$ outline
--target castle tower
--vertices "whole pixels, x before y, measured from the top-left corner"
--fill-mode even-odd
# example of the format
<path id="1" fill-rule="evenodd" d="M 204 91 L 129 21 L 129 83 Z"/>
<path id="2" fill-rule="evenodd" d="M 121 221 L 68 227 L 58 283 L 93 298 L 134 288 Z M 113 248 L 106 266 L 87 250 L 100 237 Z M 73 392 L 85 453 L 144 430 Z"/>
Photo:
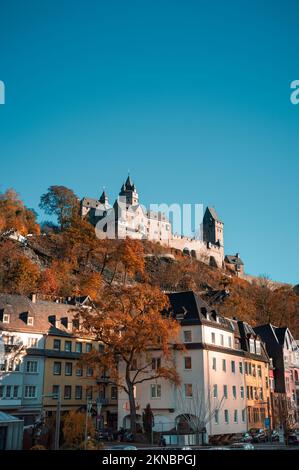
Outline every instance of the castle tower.
<path id="1" fill-rule="evenodd" d="M 99 199 L 99 202 L 104 205 L 107 206 L 109 205 L 108 198 L 107 194 L 106 193 L 104 189 Z"/>
<path id="2" fill-rule="evenodd" d="M 119 196 L 123 198 L 125 197 L 127 207 L 128 206 L 133 205 L 137 205 L 139 200 L 139 197 L 135 186 L 132 182 L 130 176 L 128 176 L 126 181 L 122 186 Z"/>
<path id="3" fill-rule="evenodd" d="M 224 236 L 223 232 L 224 226 L 223 222 L 220 220 L 214 207 L 207 207 L 204 215 L 203 222 L 203 239 L 205 242 L 209 242 L 215 245 L 224 246 Z"/>

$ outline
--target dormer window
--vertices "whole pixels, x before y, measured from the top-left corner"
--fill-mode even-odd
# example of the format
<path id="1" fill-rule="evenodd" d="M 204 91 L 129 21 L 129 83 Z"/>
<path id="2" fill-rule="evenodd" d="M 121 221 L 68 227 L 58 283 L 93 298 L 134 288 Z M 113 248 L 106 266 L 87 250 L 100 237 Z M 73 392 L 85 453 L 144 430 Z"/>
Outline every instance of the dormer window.
<path id="1" fill-rule="evenodd" d="M 33 326 L 34 322 L 34 318 L 31 316 L 29 316 L 27 322 L 28 325 Z"/>
<path id="2" fill-rule="evenodd" d="M 3 314 L 3 323 L 10 323 L 10 314 Z"/>

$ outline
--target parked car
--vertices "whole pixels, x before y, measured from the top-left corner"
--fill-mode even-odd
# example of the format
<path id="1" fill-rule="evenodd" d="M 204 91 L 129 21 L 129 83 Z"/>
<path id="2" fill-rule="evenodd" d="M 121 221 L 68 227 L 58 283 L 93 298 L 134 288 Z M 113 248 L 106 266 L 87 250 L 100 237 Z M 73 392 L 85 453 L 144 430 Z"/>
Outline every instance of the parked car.
<path id="1" fill-rule="evenodd" d="M 111 441 L 114 439 L 113 433 L 109 430 L 108 429 L 104 430 L 101 430 L 97 432 L 96 437 L 98 440 L 102 440 Z"/>
<path id="2" fill-rule="evenodd" d="M 252 443 L 253 439 L 252 435 L 250 433 L 246 432 L 247 433 L 244 433 L 240 439 L 240 442 L 247 443 Z"/>
<path id="3" fill-rule="evenodd" d="M 271 433 L 271 438 L 270 438 L 272 442 L 278 442 L 279 440 L 279 433 L 275 430 L 274 429 Z"/>
<path id="4" fill-rule="evenodd" d="M 236 450 L 234 449 L 245 450 L 254 450 L 254 445 L 249 442 L 238 442 L 240 443 L 235 443 L 230 446 L 229 449 Z"/>
<path id="5" fill-rule="evenodd" d="M 117 445 L 110 447 L 110 450 L 138 450 L 136 446 L 128 445 Z"/>
<path id="6" fill-rule="evenodd" d="M 253 442 L 259 443 L 262 442 L 266 442 L 268 439 L 268 435 L 266 430 L 261 428 L 251 428 L 249 431 L 253 439 Z"/>
<path id="7" fill-rule="evenodd" d="M 287 444 L 290 445 L 299 445 L 299 436 L 298 434 L 294 432 L 294 433 L 289 434 L 287 437 Z"/>

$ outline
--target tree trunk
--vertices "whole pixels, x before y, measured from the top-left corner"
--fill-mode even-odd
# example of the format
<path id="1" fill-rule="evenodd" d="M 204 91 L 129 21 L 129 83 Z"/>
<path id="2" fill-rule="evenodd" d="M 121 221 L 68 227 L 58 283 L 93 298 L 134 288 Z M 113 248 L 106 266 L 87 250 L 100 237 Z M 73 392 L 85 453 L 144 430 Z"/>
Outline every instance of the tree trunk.
<path id="1" fill-rule="evenodd" d="M 134 434 L 136 433 L 136 419 L 137 421 L 136 412 L 136 407 L 134 395 L 134 388 L 130 378 L 130 368 L 131 367 L 127 366 L 126 375 L 126 381 L 127 385 L 129 402 L 130 408 L 130 432 Z"/>

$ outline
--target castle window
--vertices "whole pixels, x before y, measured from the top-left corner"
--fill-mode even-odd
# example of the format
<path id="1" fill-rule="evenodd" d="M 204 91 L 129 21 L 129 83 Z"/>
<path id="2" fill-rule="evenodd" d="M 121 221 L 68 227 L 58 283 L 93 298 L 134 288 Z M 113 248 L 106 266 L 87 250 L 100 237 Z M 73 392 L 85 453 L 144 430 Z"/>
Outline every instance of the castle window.
<path id="1" fill-rule="evenodd" d="M 10 315 L 8 314 L 4 314 L 3 317 L 3 323 L 10 323 Z"/>

